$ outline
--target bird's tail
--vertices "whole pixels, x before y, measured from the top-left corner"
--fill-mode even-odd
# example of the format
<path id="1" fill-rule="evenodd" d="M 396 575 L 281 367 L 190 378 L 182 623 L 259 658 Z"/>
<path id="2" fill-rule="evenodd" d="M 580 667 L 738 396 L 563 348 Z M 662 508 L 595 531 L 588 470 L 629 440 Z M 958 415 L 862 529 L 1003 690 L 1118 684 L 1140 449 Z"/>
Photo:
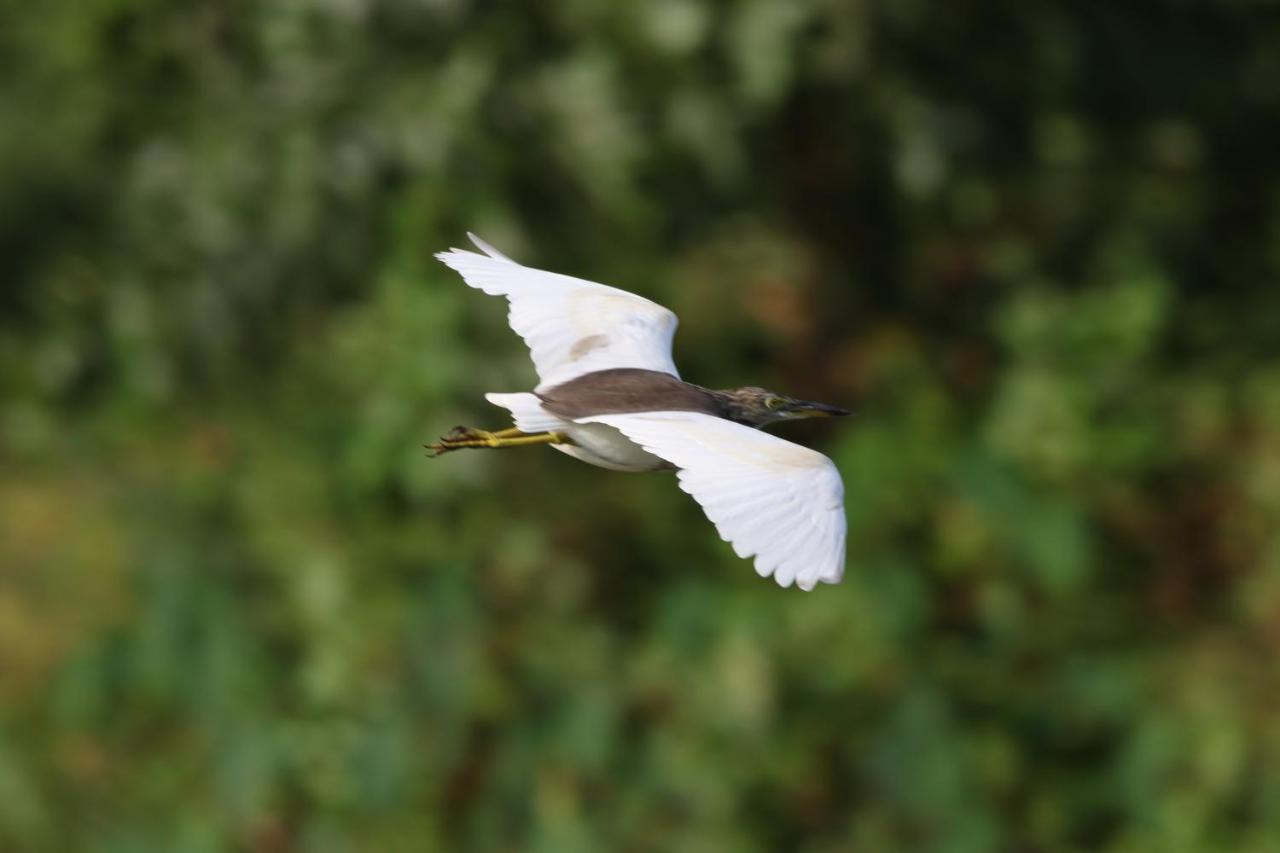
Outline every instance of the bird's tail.
<path id="1" fill-rule="evenodd" d="M 539 397 L 531 393 L 489 393 L 484 396 L 491 403 L 509 410 L 517 428 L 526 433 L 537 433 L 557 430 L 564 426 L 564 420 L 543 410 Z"/>

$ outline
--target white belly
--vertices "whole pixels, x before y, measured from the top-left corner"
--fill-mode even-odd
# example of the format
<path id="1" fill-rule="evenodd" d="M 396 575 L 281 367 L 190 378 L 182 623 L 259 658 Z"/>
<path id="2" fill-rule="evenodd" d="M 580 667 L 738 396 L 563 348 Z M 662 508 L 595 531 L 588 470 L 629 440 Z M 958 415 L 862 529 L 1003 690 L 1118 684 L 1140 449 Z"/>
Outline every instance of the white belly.
<path id="1" fill-rule="evenodd" d="M 590 464 L 611 470 L 626 471 L 648 471 L 673 468 L 666 461 L 646 451 L 614 428 L 603 424 L 585 424 L 567 423 L 557 431 L 565 433 L 573 440 L 574 444 L 552 445 L 557 449 Z"/>

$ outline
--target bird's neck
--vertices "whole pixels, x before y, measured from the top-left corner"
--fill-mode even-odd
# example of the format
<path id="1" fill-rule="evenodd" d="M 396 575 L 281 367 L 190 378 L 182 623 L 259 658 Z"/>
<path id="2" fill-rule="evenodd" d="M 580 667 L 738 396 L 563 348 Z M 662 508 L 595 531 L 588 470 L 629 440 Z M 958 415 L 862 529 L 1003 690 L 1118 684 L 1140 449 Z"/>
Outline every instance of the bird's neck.
<path id="1" fill-rule="evenodd" d="M 754 418 L 752 413 L 738 398 L 734 391 L 703 388 L 697 386 L 712 399 L 720 417 L 741 424 L 755 428 L 760 426 Z"/>

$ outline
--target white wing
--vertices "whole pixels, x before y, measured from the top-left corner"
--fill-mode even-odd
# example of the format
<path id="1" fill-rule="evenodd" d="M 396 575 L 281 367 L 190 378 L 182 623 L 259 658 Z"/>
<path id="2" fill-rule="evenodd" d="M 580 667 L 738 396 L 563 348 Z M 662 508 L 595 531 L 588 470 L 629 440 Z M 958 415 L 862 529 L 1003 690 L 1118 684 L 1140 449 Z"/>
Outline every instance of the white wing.
<path id="1" fill-rule="evenodd" d="M 528 344 L 540 384 L 536 390 L 549 388 L 586 373 L 619 367 L 642 368 L 678 376 L 670 350 L 678 320 L 671 311 L 649 300 L 612 287 L 519 265 L 473 235 L 468 236 L 486 255 L 455 249 L 437 254 L 438 259 L 461 274 L 467 284 L 488 294 L 506 296 L 509 301 L 509 324 Z"/>
<path id="2" fill-rule="evenodd" d="M 795 581 L 801 589 L 810 590 L 819 582 L 837 583 L 843 575 L 846 531 L 842 479 L 831 460 L 817 452 L 743 425 L 701 413 L 677 411 L 598 415 L 579 420 L 611 425 L 643 448 L 677 466 L 680 487 L 695 498 L 719 532 L 741 558 L 756 555 L 755 568 L 762 577 L 772 576 L 784 588 Z"/>

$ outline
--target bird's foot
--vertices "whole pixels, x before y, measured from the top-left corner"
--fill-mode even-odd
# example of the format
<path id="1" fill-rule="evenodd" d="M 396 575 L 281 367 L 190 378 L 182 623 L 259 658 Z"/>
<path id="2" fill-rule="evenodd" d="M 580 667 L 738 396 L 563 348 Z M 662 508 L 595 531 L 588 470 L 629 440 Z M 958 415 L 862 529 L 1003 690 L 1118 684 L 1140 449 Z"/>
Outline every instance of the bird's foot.
<path id="1" fill-rule="evenodd" d="M 517 436 L 524 435 L 516 428 L 494 432 L 459 425 L 453 428 L 446 436 L 442 436 L 437 442 L 425 445 L 429 456 L 434 458 L 452 451 L 469 448 L 502 447 L 505 440 Z"/>
<path id="2" fill-rule="evenodd" d="M 485 441 L 495 437 L 495 433 L 488 431 L 459 425 L 454 427 L 442 440 L 452 442 L 475 441 Z"/>
<path id="3" fill-rule="evenodd" d="M 542 444 L 558 444 L 571 443 L 564 434 L 549 432 L 526 434 L 516 428 L 512 428 L 493 432 L 466 427 L 458 426 L 434 443 L 425 445 L 429 456 L 433 458 L 455 450 L 470 448 L 502 448 Z"/>
<path id="4" fill-rule="evenodd" d="M 487 443 L 486 439 L 492 438 L 492 433 L 459 425 L 454 427 L 447 435 L 443 436 L 435 443 L 424 445 L 428 451 L 428 455 L 434 458 L 449 452 L 470 447 L 483 446 Z"/>

